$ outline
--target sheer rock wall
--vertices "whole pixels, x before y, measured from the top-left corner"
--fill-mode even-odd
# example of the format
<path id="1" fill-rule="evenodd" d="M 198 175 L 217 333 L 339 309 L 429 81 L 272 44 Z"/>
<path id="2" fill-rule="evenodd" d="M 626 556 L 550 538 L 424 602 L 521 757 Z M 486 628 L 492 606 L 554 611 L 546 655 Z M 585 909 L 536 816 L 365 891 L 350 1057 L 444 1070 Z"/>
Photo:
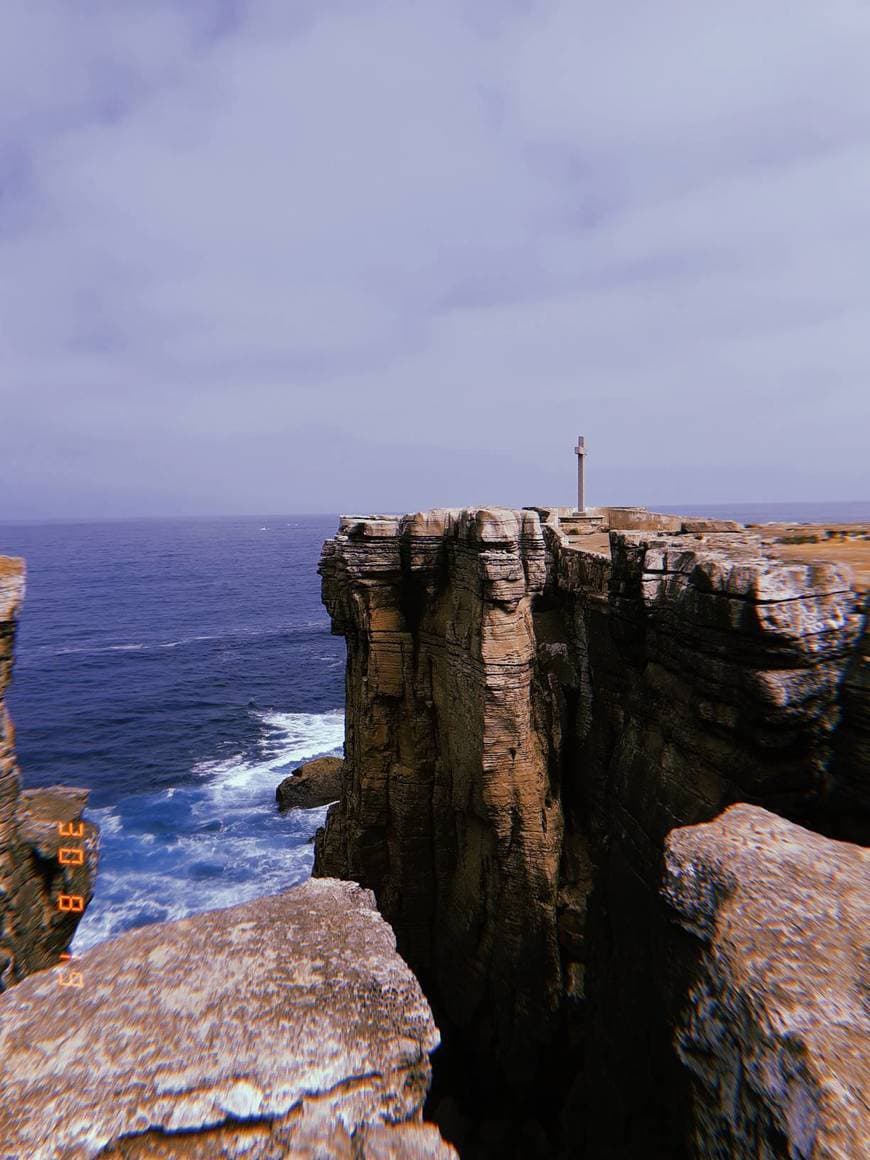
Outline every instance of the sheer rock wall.
<path id="1" fill-rule="evenodd" d="M 475 509 L 344 520 L 321 558 L 324 602 L 347 643 L 347 728 L 343 794 L 317 840 L 315 873 L 349 877 L 371 888 L 433 1003 L 448 1044 L 473 1063 L 466 1078 L 482 1099 L 501 1100 L 514 1120 L 543 1120 L 549 1134 L 537 1154 L 606 1156 L 690 1154 L 691 1076 L 672 1048 L 673 1028 L 700 960 L 695 940 L 676 926 L 659 894 L 665 837 L 674 827 L 706 822 L 736 800 L 752 802 L 831 833 L 848 817 L 854 834 L 867 834 L 861 727 L 867 719 L 867 688 L 855 674 L 864 614 L 848 569 L 829 563 L 803 564 L 772 559 L 757 536 L 730 524 L 630 513 L 586 521 L 596 533 L 610 524 L 610 553 L 582 547 L 593 542 L 558 511 Z M 528 1141 L 517 1152 L 536 1154 Z"/>
<path id="2" fill-rule="evenodd" d="M 15 757 L 14 728 L 5 703 L 5 693 L 11 678 L 16 620 L 24 592 L 24 565 L 20 560 L 0 556 L 0 992 L 32 972 L 55 964 L 70 942 L 82 913 L 59 910 L 60 895 L 79 896 L 86 906 L 91 899 L 96 872 L 98 837 L 97 828 L 81 819 L 88 791 L 63 787 L 23 791 Z M 57 856 L 60 848 L 83 849 L 83 864 L 61 866 Z M 73 836 L 62 838 L 59 823 Z"/>

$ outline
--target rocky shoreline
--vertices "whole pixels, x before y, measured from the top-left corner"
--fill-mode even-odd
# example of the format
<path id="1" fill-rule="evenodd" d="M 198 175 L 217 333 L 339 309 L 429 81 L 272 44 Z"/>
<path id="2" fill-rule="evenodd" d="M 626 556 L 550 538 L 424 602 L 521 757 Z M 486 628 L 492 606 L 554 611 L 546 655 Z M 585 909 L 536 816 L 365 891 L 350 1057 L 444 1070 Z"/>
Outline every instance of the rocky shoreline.
<path id="1" fill-rule="evenodd" d="M 97 868 L 99 839 L 97 828 L 81 816 L 89 795 L 86 789 L 63 787 L 23 791 L 16 760 L 14 727 L 6 706 L 5 695 L 12 673 L 17 615 L 24 595 L 25 573 L 23 560 L 0 556 L 0 993 L 29 974 L 57 963 L 70 944 L 81 916 L 92 897 Z"/>
<path id="2" fill-rule="evenodd" d="M 85 953 L 72 976 L 63 959 L 79 917 L 60 898 L 91 898 L 99 834 L 82 819 L 86 790 L 21 791 L 10 719 L 0 702 L 0 987 L 0 1151 L 2 1156 L 451 1157 L 577 1157 L 791 1157 L 847 1160 L 865 1153 L 869 1133 L 870 1023 L 866 1006 L 870 807 L 870 689 L 867 677 L 866 528 L 797 532 L 622 509 L 439 510 L 400 517 L 344 517 L 321 557 L 324 602 L 347 645 L 346 757 L 309 762 L 277 788 L 278 805 L 292 809 L 337 800 L 316 840 L 315 879 L 285 894 L 134 931 Z M 0 701 L 11 673 L 16 615 L 23 593 L 23 565 L 0 558 Z"/>

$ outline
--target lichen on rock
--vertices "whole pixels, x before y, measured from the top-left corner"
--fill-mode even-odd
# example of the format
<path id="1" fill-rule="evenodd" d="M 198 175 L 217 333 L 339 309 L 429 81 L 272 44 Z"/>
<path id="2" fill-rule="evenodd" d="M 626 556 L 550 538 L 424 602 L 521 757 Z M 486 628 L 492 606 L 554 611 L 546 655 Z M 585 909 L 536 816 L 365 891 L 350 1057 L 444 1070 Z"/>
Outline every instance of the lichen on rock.
<path id="1" fill-rule="evenodd" d="M 374 1160 L 392 1155 L 447 1160 L 456 1154 L 421 1117 L 439 1034 L 419 984 L 395 950 L 394 936 L 375 908 L 371 893 L 353 884 L 320 879 L 283 894 L 173 922 L 145 927 L 90 949 L 76 963 L 82 987 L 59 987 L 60 970 L 40 971 L 0 998 L 0 1137 L 2 1154 L 17 1157 L 243 1157 L 327 1156 Z"/>
<path id="2" fill-rule="evenodd" d="M 870 852 L 852 844 L 831 841 L 753 806 L 739 803 L 712 822 L 672 831 L 666 843 L 664 894 L 682 925 L 705 944 L 698 971 L 681 1010 L 676 1032 L 677 1051 L 693 1079 L 692 1154 L 725 1158 L 790 1156 L 798 1160 L 853 1160 L 870 1152 L 870 1011 L 868 1007 L 870 932 Z"/>

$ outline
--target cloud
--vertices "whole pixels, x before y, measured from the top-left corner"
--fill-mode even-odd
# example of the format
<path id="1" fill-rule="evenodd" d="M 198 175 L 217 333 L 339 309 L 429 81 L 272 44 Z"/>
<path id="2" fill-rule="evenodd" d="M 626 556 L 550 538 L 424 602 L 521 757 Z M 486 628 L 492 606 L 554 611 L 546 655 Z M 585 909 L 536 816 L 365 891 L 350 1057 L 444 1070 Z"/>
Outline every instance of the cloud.
<path id="1" fill-rule="evenodd" d="M 0 515 L 327 509 L 462 502 L 459 486 L 498 501 L 571 499 L 575 431 L 588 435 L 592 498 L 664 502 L 866 496 L 870 280 L 870 98 L 864 62 L 870 15 L 860 2 L 732 4 L 715 11 L 676 0 L 656 5 L 450 0 L 426 7 L 396 0 L 98 3 L 84 11 L 54 0 L 36 0 L 4 14 L 0 74 Z"/>

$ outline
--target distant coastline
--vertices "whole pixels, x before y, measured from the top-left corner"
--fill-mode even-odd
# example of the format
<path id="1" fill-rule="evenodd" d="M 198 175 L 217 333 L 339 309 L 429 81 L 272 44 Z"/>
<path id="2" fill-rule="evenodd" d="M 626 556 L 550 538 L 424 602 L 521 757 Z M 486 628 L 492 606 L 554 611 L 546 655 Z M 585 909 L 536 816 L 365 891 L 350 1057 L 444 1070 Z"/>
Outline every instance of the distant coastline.
<path id="1" fill-rule="evenodd" d="M 646 505 L 651 509 L 673 514 L 688 514 L 733 519 L 743 523 L 792 522 L 808 523 L 825 522 L 849 523 L 870 521 L 870 500 L 853 500 L 851 501 L 719 503 L 683 503 L 678 505 L 658 504 Z"/>

